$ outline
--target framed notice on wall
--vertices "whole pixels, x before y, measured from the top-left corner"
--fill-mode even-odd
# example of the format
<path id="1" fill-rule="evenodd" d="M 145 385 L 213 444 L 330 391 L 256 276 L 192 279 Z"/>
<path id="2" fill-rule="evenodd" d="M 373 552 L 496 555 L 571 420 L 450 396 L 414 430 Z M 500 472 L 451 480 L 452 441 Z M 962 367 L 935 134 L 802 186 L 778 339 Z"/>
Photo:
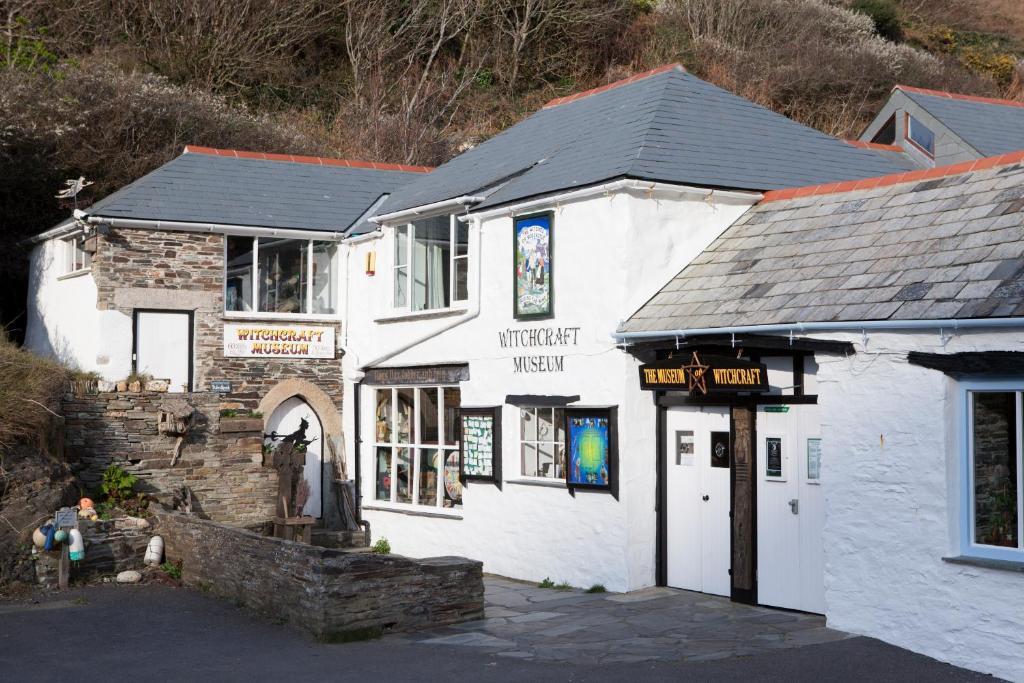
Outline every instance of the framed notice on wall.
<path id="1" fill-rule="evenodd" d="M 567 457 L 566 483 L 571 493 L 576 489 L 608 490 L 617 498 L 617 443 L 616 408 L 565 408 L 566 453 Z"/>
<path id="2" fill-rule="evenodd" d="M 463 482 L 476 481 L 491 481 L 501 488 L 501 407 L 460 409 L 460 422 L 461 426 L 460 445 L 461 478 Z"/>
<path id="3" fill-rule="evenodd" d="M 513 238 L 514 290 L 513 312 L 515 318 L 521 320 L 543 319 L 553 317 L 553 234 L 552 230 L 553 214 L 549 212 L 528 216 L 515 217 L 514 222 Z"/>
<path id="4" fill-rule="evenodd" d="M 783 463 L 783 441 L 781 437 L 767 437 L 765 441 L 765 475 L 767 479 L 779 480 L 783 480 L 784 476 Z"/>

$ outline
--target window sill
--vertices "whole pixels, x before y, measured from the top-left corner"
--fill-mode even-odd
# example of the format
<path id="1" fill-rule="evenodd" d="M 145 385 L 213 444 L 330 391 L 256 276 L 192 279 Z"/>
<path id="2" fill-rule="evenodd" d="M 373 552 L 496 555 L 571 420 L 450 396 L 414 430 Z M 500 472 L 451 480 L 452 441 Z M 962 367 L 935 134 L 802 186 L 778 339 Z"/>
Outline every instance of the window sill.
<path id="1" fill-rule="evenodd" d="M 464 516 L 459 512 L 448 512 L 441 508 L 432 509 L 425 506 L 418 506 L 399 504 L 378 503 L 368 504 L 364 504 L 360 507 L 364 510 L 390 512 L 414 516 L 462 520 Z"/>
<path id="2" fill-rule="evenodd" d="M 446 308 L 413 312 L 404 312 L 383 316 L 374 320 L 375 323 L 381 324 L 385 324 L 408 321 L 425 320 L 455 316 L 464 314 L 469 310 L 466 308 Z"/>
<path id="3" fill-rule="evenodd" d="M 87 268 L 85 269 L 81 269 L 63 274 L 57 277 L 57 281 L 67 280 L 80 277 L 86 275 L 91 274 L 91 268 Z"/>
<path id="4" fill-rule="evenodd" d="M 302 323 L 313 322 L 340 323 L 341 319 L 339 315 L 329 315 L 269 313 L 246 312 L 224 311 L 222 316 L 226 319 L 235 320 L 249 320 L 285 322 L 298 322 Z"/>
<path id="5" fill-rule="evenodd" d="M 530 486 L 565 489 L 566 487 L 564 480 L 560 479 L 523 478 L 511 479 L 505 480 L 505 483 Z"/>
<path id="6" fill-rule="evenodd" d="M 1024 573 L 1024 560 L 1020 561 L 1015 561 L 967 556 L 956 556 L 954 557 L 943 557 L 942 561 L 952 564 L 963 565 L 996 570 Z"/>

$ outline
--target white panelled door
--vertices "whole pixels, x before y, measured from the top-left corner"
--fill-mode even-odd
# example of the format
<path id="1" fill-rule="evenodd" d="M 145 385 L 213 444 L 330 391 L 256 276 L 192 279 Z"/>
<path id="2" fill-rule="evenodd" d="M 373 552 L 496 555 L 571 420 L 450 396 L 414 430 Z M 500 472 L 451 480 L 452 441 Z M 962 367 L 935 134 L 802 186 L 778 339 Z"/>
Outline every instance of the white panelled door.
<path id="1" fill-rule="evenodd" d="M 817 405 L 759 406 L 757 413 L 757 469 L 758 603 L 816 613 L 825 613 L 823 563 L 823 543 L 824 505 L 821 480 L 822 443 L 820 437 Z"/>
<path id="2" fill-rule="evenodd" d="M 303 508 L 302 514 L 319 518 L 322 514 L 322 500 L 323 432 L 320 420 L 308 403 L 298 397 L 293 397 L 284 401 L 275 409 L 267 423 L 267 433 L 271 434 L 275 433 L 282 437 L 304 432 L 303 441 L 309 441 L 306 452 L 303 476 L 309 487 L 309 496 Z"/>
<path id="3" fill-rule="evenodd" d="M 169 380 L 169 392 L 181 392 L 191 390 L 192 338 L 190 313 L 178 311 L 135 311 L 135 368 L 137 373 L 149 375 L 153 378 Z"/>
<path id="4" fill-rule="evenodd" d="M 730 566 L 731 536 L 730 509 L 730 468 L 732 453 L 730 441 L 730 412 L 726 407 L 688 407 L 668 409 L 666 413 L 667 487 L 666 517 L 667 523 L 667 582 L 669 586 L 727 596 L 731 593 Z"/>

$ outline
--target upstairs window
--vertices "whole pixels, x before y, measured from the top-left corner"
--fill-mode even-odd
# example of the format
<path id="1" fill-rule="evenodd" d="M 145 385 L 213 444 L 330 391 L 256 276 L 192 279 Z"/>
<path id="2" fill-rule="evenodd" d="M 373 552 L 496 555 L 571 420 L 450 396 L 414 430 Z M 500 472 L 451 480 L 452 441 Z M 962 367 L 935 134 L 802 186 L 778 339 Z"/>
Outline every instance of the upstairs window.
<path id="1" fill-rule="evenodd" d="M 935 151 L 935 137 L 933 132 L 913 116 L 907 113 L 906 122 L 907 127 L 906 136 L 913 144 L 930 157 L 934 157 Z"/>
<path id="2" fill-rule="evenodd" d="M 395 231 L 393 299 L 393 308 L 412 312 L 450 308 L 454 303 L 468 300 L 468 225 L 451 216 L 440 216 L 398 226 Z"/>
<path id="3" fill-rule="evenodd" d="M 63 273 L 68 274 L 88 270 L 91 266 L 91 254 L 84 249 L 85 239 L 84 233 L 62 239 L 64 256 Z"/>
<path id="4" fill-rule="evenodd" d="M 1024 509 L 1022 453 L 1022 418 L 1024 411 L 1021 391 L 968 391 L 968 477 L 967 494 L 969 518 L 968 553 L 974 555 L 1024 561 Z"/>
<path id="5" fill-rule="evenodd" d="M 226 240 L 225 299 L 225 310 L 229 312 L 249 312 L 279 315 L 283 317 L 309 315 L 336 315 L 339 309 L 338 252 L 337 244 L 325 241 L 275 238 L 228 236 Z"/>

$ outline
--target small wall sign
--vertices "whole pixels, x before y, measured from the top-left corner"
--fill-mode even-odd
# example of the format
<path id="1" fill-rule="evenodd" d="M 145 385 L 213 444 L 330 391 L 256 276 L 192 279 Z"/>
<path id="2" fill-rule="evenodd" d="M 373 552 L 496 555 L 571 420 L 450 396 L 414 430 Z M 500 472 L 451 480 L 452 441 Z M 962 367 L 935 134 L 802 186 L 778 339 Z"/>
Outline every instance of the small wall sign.
<path id="1" fill-rule="evenodd" d="M 766 446 L 766 456 L 765 461 L 766 465 L 765 476 L 769 478 L 777 479 L 781 479 L 783 475 L 782 438 L 778 437 L 767 437 L 765 442 Z"/>
<path id="2" fill-rule="evenodd" d="M 639 368 L 640 384 L 642 390 L 666 390 L 687 391 L 693 394 L 705 395 L 711 393 L 763 392 L 769 391 L 766 365 L 736 358 L 709 356 L 702 357 L 695 350 L 689 357 L 678 357 L 645 364 Z"/>
<path id="3" fill-rule="evenodd" d="M 255 323 L 224 324 L 224 332 L 223 336 L 225 357 L 325 358 L 331 359 L 335 358 L 335 329 L 329 326 L 289 325 L 270 325 Z"/>
<path id="4" fill-rule="evenodd" d="M 811 482 L 817 483 L 820 479 L 821 451 L 821 438 L 807 438 L 807 479 Z"/>
<path id="5" fill-rule="evenodd" d="M 211 392 L 218 393 L 230 393 L 232 390 L 232 384 L 230 380 L 211 380 L 210 387 Z"/>

